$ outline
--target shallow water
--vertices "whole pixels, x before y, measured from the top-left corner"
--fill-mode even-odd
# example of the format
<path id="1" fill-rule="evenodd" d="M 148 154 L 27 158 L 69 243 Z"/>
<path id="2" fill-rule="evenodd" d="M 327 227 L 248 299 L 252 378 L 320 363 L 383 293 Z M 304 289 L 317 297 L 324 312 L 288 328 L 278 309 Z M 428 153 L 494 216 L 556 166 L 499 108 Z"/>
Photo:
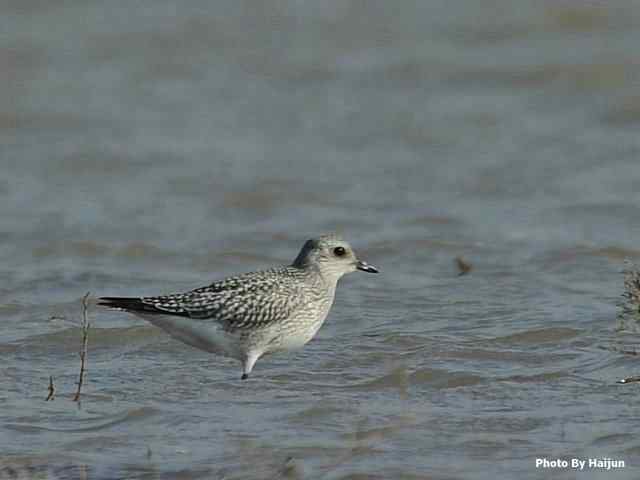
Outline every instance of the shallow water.
<path id="1" fill-rule="evenodd" d="M 106 478 L 349 479 L 639 478 L 640 461 L 638 384 L 616 385 L 618 378 L 640 374 L 637 355 L 637 324 L 617 320 L 624 257 L 640 261 L 639 73 L 640 7 L 636 2 L 401 2 L 222 1 L 181 4 L 167 1 L 46 3 L 14 0 L 0 4 L 0 72 L 4 94 L 0 96 L 0 314 L 4 326 L 0 339 L 0 478 Z M 238 364 L 181 345 L 139 319 L 90 307 L 89 373 L 80 406 L 71 401 L 78 376 L 82 295 L 158 294 L 197 287 L 226 275 L 292 261 L 305 238 L 326 231 L 342 231 L 362 257 L 382 270 L 381 275 L 350 275 L 342 280 L 331 315 L 316 339 L 300 352 L 260 360 L 250 381 L 240 382 Z M 624 470 L 536 470 L 535 458 L 604 458 L 626 461 Z M 472 264 L 470 273 L 460 277 L 454 260 L 459 255 Z M 45 403 L 49 374 L 55 377 L 57 399 Z"/>

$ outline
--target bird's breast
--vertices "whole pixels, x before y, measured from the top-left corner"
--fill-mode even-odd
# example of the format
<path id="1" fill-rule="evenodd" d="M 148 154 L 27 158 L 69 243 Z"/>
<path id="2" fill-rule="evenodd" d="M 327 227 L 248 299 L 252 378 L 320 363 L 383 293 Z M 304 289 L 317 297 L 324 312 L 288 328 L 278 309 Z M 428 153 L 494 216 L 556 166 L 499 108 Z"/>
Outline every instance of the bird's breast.
<path id="1" fill-rule="evenodd" d="M 310 341 L 316 334 L 325 321 L 333 302 L 333 291 L 332 294 L 311 302 L 298 310 L 289 318 L 280 323 L 278 327 L 277 332 L 272 341 L 269 351 L 292 350 L 300 348 Z"/>

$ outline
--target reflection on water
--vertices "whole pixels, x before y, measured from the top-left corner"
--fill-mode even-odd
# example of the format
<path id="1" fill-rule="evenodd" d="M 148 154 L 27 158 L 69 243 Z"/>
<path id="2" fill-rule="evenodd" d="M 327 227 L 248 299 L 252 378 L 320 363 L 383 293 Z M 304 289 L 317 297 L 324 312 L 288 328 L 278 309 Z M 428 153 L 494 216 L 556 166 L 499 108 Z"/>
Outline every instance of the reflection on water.
<path id="1" fill-rule="evenodd" d="M 0 314 L 4 326 L 0 340 L 0 478 L 332 478 L 539 478 L 534 458 L 609 457 L 634 465 L 640 461 L 636 384 L 616 385 L 618 379 L 637 374 L 637 318 L 617 318 L 625 258 L 638 258 L 640 188 L 637 79 L 638 5 L 630 1 L 613 4 L 571 1 L 513 2 L 267 2 L 258 6 L 234 1 L 177 3 L 145 0 L 128 5 L 98 2 L 51 4 L 13 0 L 0 6 L 4 23 L 0 62 L 4 96 L 0 94 L 0 214 Z M 329 320 L 316 339 L 300 352 L 267 358 L 249 382 L 237 382 L 235 362 L 185 347 L 137 318 L 91 308 L 87 385 L 80 406 L 70 400 L 77 380 L 82 295 L 147 295 L 195 288 L 226 275 L 292 261 L 302 240 L 326 231 L 340 231 L 383 275 L 343 279 Z M 56 379 L 56 401 L 44 403 L 50 374 Z M 610 475 L 636 479 L 633 466 Z M 461 277 L 457 257 L 474 267 Z M 551 472 L 555 478 L 575 478 L 571 470 Z M 608 472 L 590 471 L 587 478 L 604 478 Z"/>

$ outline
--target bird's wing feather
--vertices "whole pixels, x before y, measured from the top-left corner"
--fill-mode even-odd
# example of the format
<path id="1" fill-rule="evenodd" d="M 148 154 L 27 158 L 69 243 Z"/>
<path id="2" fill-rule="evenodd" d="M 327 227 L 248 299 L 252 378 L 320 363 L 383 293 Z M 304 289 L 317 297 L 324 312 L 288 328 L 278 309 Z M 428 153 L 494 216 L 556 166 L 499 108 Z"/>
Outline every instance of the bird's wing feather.
<path id="1" fill-rule="evenodd" d="M 197 319 L 210 319 L 222 322 L 233 328 L 246 328 L 265 325 L 286 319 L 306 301 L 304 293 L 299 281 L 285 269 L 274 269 L 231 277 L 188 292 L 161 296 L 136 298 L 126 297 L 102 297 L 99 304 L 136 313 L 173 315 Z"/>

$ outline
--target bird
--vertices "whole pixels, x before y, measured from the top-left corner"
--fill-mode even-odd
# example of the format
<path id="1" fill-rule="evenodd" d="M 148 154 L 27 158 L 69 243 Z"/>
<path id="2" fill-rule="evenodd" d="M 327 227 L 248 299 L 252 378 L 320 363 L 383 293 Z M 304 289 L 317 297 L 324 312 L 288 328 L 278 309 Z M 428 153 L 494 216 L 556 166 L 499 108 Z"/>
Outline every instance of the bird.
<path id="1" fill-rule="evenodd" d="M 100 297 L 98 305 L 134 314 L 157 326 L 176 339 L 201 350 L 239 360 L 242 365 L 241 379 L 248 379 L 256 362 L 264 355 L 301 348 L 313 338 L 323 324 L 333 303 L 338 280 L 345 274 L 358 271 L 378 274 L 379 269 L 357 258 L 350 244 L 337 234 L 324 234 L 306 241 L 294 261 L 290 264 L 233 276 L 216 281 L 206 286 L 182 293 L 143 297 Z"/>

